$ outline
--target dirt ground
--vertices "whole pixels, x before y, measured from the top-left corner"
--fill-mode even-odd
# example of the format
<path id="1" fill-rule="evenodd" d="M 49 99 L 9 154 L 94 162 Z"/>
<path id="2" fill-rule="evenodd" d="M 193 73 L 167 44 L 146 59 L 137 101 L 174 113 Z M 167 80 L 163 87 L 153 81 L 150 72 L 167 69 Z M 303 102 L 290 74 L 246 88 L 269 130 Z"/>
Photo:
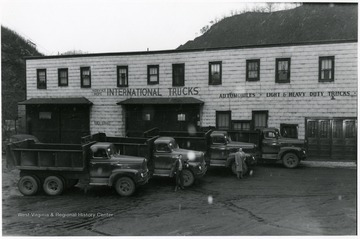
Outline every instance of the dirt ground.
<path id="1" fill-rule="evenodd" d="M 59 196 L 51 197 L 41 193 L 37 196 L 27 197 L 21 195 L 17 189 L 18 171 L 3 169 L 3 235 L 60 236 L 108 236 L 112 235 L 123 236 L 202 236 L 211 235 L 215 236 L 228 235 L 236 236 L 251 235 L 357 235 L 356 191 L 356 168 L 319 168 L 302 166 L 292 170 L 276 165 L 261 165 L 256 167 L 253 175 L 241 180 L 236 179 L 226 168 L 210 168 L 205 177 L 197 181 L 195 185 L 182 191 L 174 192 L 174 181 L 167 178 L 154 178 L 146 185 L 140 187 L 134 196 L 127 198 L 119 197 L 112 188 L 104 187 L 93 187 L 86 189 L 81 184 Z"/>

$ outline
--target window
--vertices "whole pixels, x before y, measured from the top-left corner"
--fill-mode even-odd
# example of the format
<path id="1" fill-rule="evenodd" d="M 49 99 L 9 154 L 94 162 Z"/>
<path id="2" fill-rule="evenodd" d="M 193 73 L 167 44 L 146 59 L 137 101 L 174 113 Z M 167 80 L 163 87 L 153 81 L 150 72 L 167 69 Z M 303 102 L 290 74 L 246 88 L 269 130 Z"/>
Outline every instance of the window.
<path id="1" fill-rule="evenodd" d="M 268 124 L 268 111 L 253 111 L 253 112 L 252 116 L 254 129 L 259 128 L 266 128 Z"/>
<path id="2" fill-rule="evenodd" d="M 250 121 L 242 121 L 238 120 L 240 121 L 232 121 L 232 126 L 233 130 L 250 130 Z"/>
<path id="3" fill-rule="evenodd" d="M 307 126 L 307 132 L 308 138 L 317 138 L 318 136 L 318 126 L 317 121 L 308 121 Z"/>
<path id="4" fill-rule="evenodd" d="M 151 114 L 149 113 L 144 113 L 143 116 L 143 120 L 146 121 L 150 121 L 151 119 Z"/>
<path id="5" fill-rule="evenodd" d="M 148 85 L 155 84 L 159 84 L 159 65 L 148 65 Z"/>
<path id="6" fill-rule="evenodd" d="M 99 158 L 108 158 L 108 157 L 107 153 L 105 149 L 99 149 L 95 152 L 94 153 L 94 157 Z"/>
<path id="7" fill-rule="evenodd" d="M 260 79 L 260 60 L 258 59 L 256 60 L 247 60 L 246 63 L 246 81 L 259 81 Z"/>
<path id="8" fill-rule="evenodd" d="M 177 117 L 178 121 L 186 121 L 186 115 L 182 113 L 183 114 L 178 114 Z"/>
<path id="9" fill-rule="evenodd" d="M 80 68 L 81 72 L 81 87 L 84 88 L 90 88 L 91 86 L 91 74 L 90 67 L 82 67 Z"/>
<path id="10" fill-rule="evenodd" d="M 128 85 L 128 66 L 117 66 L 117 86 L 120 87 L 127 87 Z"/>
<path id="11" fill-rule="evenodd" d="M 160 143 L 156 145 L 156 151 L 159 152 L 171 152 L 171 151 L 168 145 L 164 143 Z"/>
<path id="12" fill-rule="evenodd" d="M 330 56 L 326 57 L 319 57 L 319 82 L 325 82 L 334 81 L 334 56 Z"/>
<path id="13" fill-rule="evenodd" d="M 298 125 L 296 124 L 280 124 L 280 130 L 281 134 L 283 137 L 292 138 L 298 138 Z"/>
<path id="14" fill-rule="evenodd" d="M 174 64 L 172 65 L 173 73 L 173 81 L 172 85 L 175 86 L 182 86 L 186 85 L 184 83 L 185 78 L 184 80 L 185 72 L 184 74 L 185 68 L 185 64 Z"/>
<path id="15" fill-rule="evenodd" d="M 344 121 L 345 127 L 345 138 L 347 139 L 351 138 L 356 139 L 356 121 L 354 120 L 346 120 Z"/>
<path id="16" fill-rule="evenodd" d="M 276 83 L 290 83 L 290 58 L 283 58 L 281 59 L 276 59 Z"/>
<path id="17" fill-rule="evenodd" d="M 61 68 L 63 69 L 58 69 L 58 86 L 68 86 L 68 69 L 66 68 Z"/>
<path id="18" fill-rule="evenodd" d="M 40 89 L 45 89 L 47 88 L 46 75 L 46 69 L 37 69 L 37 88 Z"/>
<path id="19" fill-rule="evenodd" d="M 319 134 L 320 138 L 329 138 L 330 134 L 329 136 L 330 128 L 330 121 L 328 120 L 320 120 L 319 123 Z"/>
<path id="20" fill-rule="evenodd" d="M 209 65 L 209 85 L 221 85 L 222 83 L 222 63 L 220 62 L 210 62 Z"/>
<path id="21" fill-rule="evenodd" d="M 51 114 L 52 116 L 51 112 L 39 112 L 39 119 L 47 119 L 45 120 L 51 119 Z"/>
<path id="22" fill-rule="evenodd" d="M 343 120 L 334 120 L 333 123 L 333 131 L 332 129 L 333 134 L 333 138 L 343 138 Z"/>
<path id="23" fill-rule="evenodd" d="M 231 115 L 231 111 L 216 111 L 216 127 L 219 129 L 230 129 Z"/>

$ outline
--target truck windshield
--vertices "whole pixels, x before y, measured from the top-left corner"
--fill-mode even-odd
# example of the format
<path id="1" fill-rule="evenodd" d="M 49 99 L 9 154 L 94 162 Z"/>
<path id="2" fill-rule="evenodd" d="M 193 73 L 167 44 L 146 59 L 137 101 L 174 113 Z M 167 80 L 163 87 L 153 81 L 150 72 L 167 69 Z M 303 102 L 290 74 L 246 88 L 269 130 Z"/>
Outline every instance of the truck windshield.
<path id="1" fill-rule="evenodd" d="M 169 144 L 169 148 L 172 149 L 178 149 L 179 147 L 177 143 L 175 142 L 170 142 Z"/>
<path id="2" fill-rule="evenodd" d="M 108 148 L 107 149 L 107 153 L 110 158 L 112 155 L 120 154 L 120 151 L 117 151 L 114 145 L 112 145 Z"/>

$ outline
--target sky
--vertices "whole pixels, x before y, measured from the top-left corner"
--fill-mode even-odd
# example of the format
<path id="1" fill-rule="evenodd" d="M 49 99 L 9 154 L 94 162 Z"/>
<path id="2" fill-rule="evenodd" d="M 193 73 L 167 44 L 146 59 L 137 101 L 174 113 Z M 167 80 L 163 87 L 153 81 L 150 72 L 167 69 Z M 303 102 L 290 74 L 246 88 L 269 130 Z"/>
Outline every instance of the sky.
<path id="1" fill-rule="evenodd" d="M 174 49 L 190 40 L 200 36 L 200 29 L 216 18 L 220 19 L 225 15 L 229 16 L 232 11 L 252 8 L 254 4 L 245 2 L 241 0 L 1 0 L 1 25 L 7 27 L 36 44 L 38 51 L 46 55 L 55 55 L 74 50 L 89 53 L 94 53 L 165 50 Z"/>

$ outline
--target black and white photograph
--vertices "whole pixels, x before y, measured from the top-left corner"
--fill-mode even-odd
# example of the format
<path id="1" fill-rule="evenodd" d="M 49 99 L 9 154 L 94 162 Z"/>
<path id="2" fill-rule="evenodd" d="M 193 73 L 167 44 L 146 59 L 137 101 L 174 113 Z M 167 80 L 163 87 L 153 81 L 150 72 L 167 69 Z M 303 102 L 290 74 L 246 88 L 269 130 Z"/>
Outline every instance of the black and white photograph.
<path id="1" fill-rule="evenodd" d="M 233 238 L 315 236 L 356 238 L 358 234 L 358 151 L 358 2 L 278 2 L 225 0 L 1 0 L 1 9 L 2 149 L 2 236 L 30 237 L 171 237 L 229 237 Z"/>

